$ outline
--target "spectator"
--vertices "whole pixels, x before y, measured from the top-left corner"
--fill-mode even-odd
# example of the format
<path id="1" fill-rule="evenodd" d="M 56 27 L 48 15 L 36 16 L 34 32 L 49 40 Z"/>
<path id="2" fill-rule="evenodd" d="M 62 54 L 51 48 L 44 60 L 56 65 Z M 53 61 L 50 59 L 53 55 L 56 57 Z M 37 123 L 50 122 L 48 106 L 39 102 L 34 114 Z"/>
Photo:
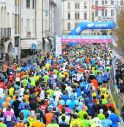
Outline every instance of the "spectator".
<path id="1" fill-rule="evenodd" d="M 118 115 L 116 114 L 114 109 L 111 109 L 111 113 L 108 118 L 108 119 L 112 121 L 112 127 L 119 127 L 118 123 L 120 122 L 120 119 Z"/>

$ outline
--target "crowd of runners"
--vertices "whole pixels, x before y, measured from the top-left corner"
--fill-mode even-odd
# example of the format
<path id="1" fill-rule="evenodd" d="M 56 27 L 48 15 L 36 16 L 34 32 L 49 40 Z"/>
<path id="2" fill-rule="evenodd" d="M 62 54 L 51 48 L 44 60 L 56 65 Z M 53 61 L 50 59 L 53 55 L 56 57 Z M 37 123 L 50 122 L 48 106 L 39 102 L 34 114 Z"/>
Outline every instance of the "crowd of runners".
<path id="1" fill-rule="evenodd" d="M 60 56 L 56 58 L 54 54 L 46 53 L 48 54 L 43 55 L 39 53 L 28 60 L 19 65 L 18 64 L 14 64 L 10 66 L 4 64 L 0 73 L 0 127 L 50 127 L 119 127 L 120 118 L 115 112 L 115 108 L 111 101 L 109 87 L 110 73 L 112 66 L 112 56 L 110 47 L 106 47 L 105 45 L 83 45 L 85 46 L 73 47 L 65 48 Z"/>

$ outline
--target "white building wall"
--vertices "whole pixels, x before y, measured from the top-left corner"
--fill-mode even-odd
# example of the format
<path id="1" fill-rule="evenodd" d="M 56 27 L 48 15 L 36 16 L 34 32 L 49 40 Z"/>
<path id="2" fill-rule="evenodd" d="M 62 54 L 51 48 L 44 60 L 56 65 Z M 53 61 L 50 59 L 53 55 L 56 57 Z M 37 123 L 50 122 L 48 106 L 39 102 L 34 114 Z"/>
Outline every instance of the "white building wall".
<path id="1" fill-rule="evenodd" d="M 62 28 L 63 34 L 68 34 L 71 30 L 75 28 L 75 24 L 78 23 L 88 21 L 115 21 L 116 23 L 117 10 L 119 10 L 121 4 L 120 3 L 124 0 L 62 0 Z M 102 15 L 102 10 L 98 10 L 98 16 L 95 15 L 95 9 L 91 8 L 95 5 L 96 5 L 96 1 L 98 2 L 98 7 L 103 7 L 103 6 L 107 7 L 103 10 L 107 10 L 107 15 Z M 80 17 L 76 21 L 75 17 L 75 13 L 78 12 L 79 12 Z M 75 3 L 79 3 L 80 5 L 79 4 L 79 9 L 76 9 L 75 7 Z M 114 15 L 112 17 L 111 13 L 111 9 L 112 10 L 114 11 Z M 87 13 L 87 19 L 84 18 L 84 13 Z M 70 19 L 68 19 L 68 12 L 70 12 Z M 70 23 L 70 31 L 68 28 L 68 23 Z M 85 32 L 85 33 L 89 33 L 90 31 L 88 30 L 86 31 Z M 69 10 L 68 5 L 70 2 L 70 8 Z M 110 1 L 114 1 L 114 3 L 112 6 L 112 2 Z M 86 9 L 84 5 L 88 6 L 87 7 Z M 92 15 L 94 12 L 94 16 Z M 108 4 L 105 4 L 106 3 Z"/>
<path id="2" fill-rule="evenodd" d="M 42 21 L 43 23 L 42 16 L 42 1 L 40 0 L 36 0 L 36 38 L 40 39 L 39 38 L 41 39 L 42 37 Z"/>
<path id="3" fill-rule="evenodd" d="M 11 28 L 11 36 L 9 40 L 4 42 L 3 49 L 5 46 L 5 50 L 4 53 L 9 53 L 10 56 L 13 55 L 12 52 L 12 48 L 14 48 L 14 43 L 15 31 L 15 27 L 14 29 L 15 23 L 14 25 L 15 21 L 15 15 L 14 17 L 15 11 L 15 0 L 5 0 L 7 1 L 3 0 L 4 1 L 2 4 L 0 0 L 0 28 Z M 8 46 L 11 42 L 12 46 L 11 51 L 9 50 L 8 52 Z"/>
<path id="4" fill-rule="evenodd" d="M 42 8 L 43 14 L 43 36 L 48 36 L 49 34 L 49 26 L 50 28 L 49 19 L 49 8 L 50 4 L 49 6 L 49 0 L 43 0 L 43 10 Z"/>
<path id="5" fill-rule="evenodd" d="M 23 1 L 23 5 L 21 5 L 21 29 L 22 27 L 21 32 L 21 38 L 27 38 L 27 37 L 31 38 L 35 38 L 35 33 L 34 29 L 35 21 L 34 23 L 35 19 L 35 8 L 32 8 L 32 0 L 30 2 L 30 6 L 31 4 L 30 8 L 26 8 L 26 1 L 27 0 Z M 27 19 L 29 22 L 29 24 L 27 24 Z"/>
<path id="6" fill-rule="evenodd" d="M 55 0 L 56 5 L 55 10 L 55 20 L 54 18 L 55 25 L 54 26 L 55 30 L 55 34 L 61 36 L 62 32 L 62 0 Z"/>
<path id="7" fill-rule="evenodd" d="M 50 0 L 50 4 L 49 7 L 50 5 L 49 10 L 49 26 L 50 24 L 49 29 L 50 33 L 48 34 L 52 37 L 54 37 L 55 31 L 55 27 L 54 29 L 55 24 L 54 20 L 55 22 L 55 11 L 56 5 L 55 0 Z"/>
<path id="8" fill-rule="evenodd" d="M 102 0 L 100 1 L 98 0 L 97 1 L 98 1 L 98 6 L 105 7 L 105 10 L 104 8 L 103 11 L 107 10 L 107 15 L 102 16 L 104 15 L 102 15 L 102 10 L 99 10 L 98 11 L 98 16 L 94 15 L 94 21 L 115 21 L 116 23 L 117 10 L 119 10 L 121 3 L 121 1 L 123 1 L 124 3 L 124 0 Z M 94 6 L 96 2 L 96 0 L 94 0 L 93 0 L 93 4 Z M 114 13 L 114 15 L 111 15 L 111 9 Z M 95 15 L 95 9 L 92 9 L 94 13 Z M 112 1 L 113 1 L 114 4 L 112 4 Z"/>
<path id="9" fill-rule="evenodd" d="M 91 1 L 89 0 L 77 0 L 79 1 L 75 0 L 63 0 L 62 3 L 62 22 L 63 22 L 62 24 L 63 34 L 67 34 L 68 33 L 77 26 L 77 24 L 83 21 L 90 21 L 91 19 L 91 10 L 90 5 L 91 7 Z M 77 13 L 79 13 L 79 18 L 76 18 L 75 15 Z M 74 4 L 79 4 L 79 7 L 75 8 L 76 5 Z M 68 19 L 68 13 L 70 13 L 70 19 Z M 68 29 L 68 23 L 70 23 L 70 29 Z M 84 16 L 85 12 L 86 14 L 86 19 Z M 70 7 L 68 7 L 69 5 L 70 3 Z"/>

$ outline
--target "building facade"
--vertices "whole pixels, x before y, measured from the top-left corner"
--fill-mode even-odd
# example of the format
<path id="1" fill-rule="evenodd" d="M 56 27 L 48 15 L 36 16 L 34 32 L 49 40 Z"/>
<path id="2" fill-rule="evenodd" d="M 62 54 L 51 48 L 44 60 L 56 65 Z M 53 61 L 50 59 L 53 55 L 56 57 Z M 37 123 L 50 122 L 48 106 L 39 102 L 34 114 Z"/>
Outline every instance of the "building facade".
<path id="1" fill-rule="evenodd" d="M 5 61 L 9 60 L 10 62 L 13 58 L 17 58 L 18 60 L 19 48 L 20 32 L 20 9 L 21 5 L 20 0 L 1 0 L 0 3 L 0 51 L 1 59 L 3 59 Z"/>
<path id="2" fill-rule="evenodd" d="M 62 28 L 63 34 L 68 34 L 72 30 L 78 25 L 78 23 L 87 21 L 91 22 L 100 21 L 112 21 L 116 22 L 117 14 L 119 9 L 124 2 L 124 0 L 62 0 Z M 103 34 L 101 33 L 105 34 L 106 31 L 97 30 L 93 31 L 88 30 L 83 33 Z M 107 33 L 108 34 L 112 34 L 112 31 L 108 30 Z"/>
<path id="3" fill-rule="evenodd" d="M 93 0 L 92 3 L 92 8 L 91 6 L 92 10 L 92 20 L 95 21 L 116 21 L 116 18 L 118 10 L 121 6 L 122 4 L 123 6 L 124 0 L 100 0 L 102 1 L 97 0 Z"/>
<path id="4" fill-rule="evenodd" d="M 21 52 L 21 56 L 24 57 L 26 55 L 28 55 L 32 48 L 33 43 L 37 46 L 36 31 L 36 18 L 35 14 L 36 16 L 36 11 L 35 0 L 21 0 L 21 31 L 20 36 L 21 34 L 20 44 L 21 44 L 20 48 Z M 39 47 L 35 47 L 37 48 Z M 33 51 L 32 52 L 33 54 Z"/>
<path id="5" fill-rule="evenodd" d="M 51 50 L 54 44 L 54 40 L 55 28 L 54 22 L 55 24 L 55 12 L 56 4 L 55 0 L 42 0 L 42 37 L 43 49 L 46 51 L 50 51 L 50 48 Z"/>
<path id="6" fill-rule="evenodd" d="M 21 48 L 25 53 L 25 49 L 32 50 L 32 45 L 34 44 L 36 45 L 36 49 L 38 50 L 42 49 L 44 51 L 50 51 L 52 43 L 52 39 L 54 34 L 54 23 L 55 5 L 56 5 L 54 1 L 52 0 L 23 0 L 21 8 L 21 27 L 22 25 L 21 34 Z"/>
<path id="7" fill-rule="evenodd" d="M 100 0 L 102 1 L 98 0 L 93 0 L 92 3 L 92 7 L 91 5 L 92 11 L 92 15 L 91 13 L 92 17 L 92 21 L 94 22 L 95 21 L 103 21 L 101 22 L 111 21 L 116 22 L 118 13 L 120 8 L 123 6 L 124 2 L 124 0 Z M 92 32 L 95 34 L 100 35 L 102 34 L 105 35 L 107 34 L 108 35 L 114 34 L 112 30 L 96 30 Z"/>
<path id="8" fill-rule="evenodd" d="M 91 19 L 91 7 L 90 9 L 91 4 L 91 0 L 62 0 L 62 28 L 63 34 L 67 34 L 79 24 L 80 22 L 85 21 L 90 21 Z"/>
<path id="9" fill-rule="evenodd" d="M 0 54 L 0 58 L 3 59 L 3 56 L 7 55 L 13 59 L 20 59 L 20 58 L 22 51 L 32 50 L 32 45 L 35 44 L 35 49 L 47 51 L 49 51 L 51 47 L 52 39 L 54 35 L 54 28 L 55 10 L 56 4 L 54 0 L 0 0 Z"/>
<path id="10" fill-rule="evenodd" d="M 54 23 L 55 30 L 55 35 L 57 35 L 61 36 L 62 32 L 62 0 L 55 0 L 56 5 L 55 10 L 55 20 L 54 18 L 55 24 Z"/>

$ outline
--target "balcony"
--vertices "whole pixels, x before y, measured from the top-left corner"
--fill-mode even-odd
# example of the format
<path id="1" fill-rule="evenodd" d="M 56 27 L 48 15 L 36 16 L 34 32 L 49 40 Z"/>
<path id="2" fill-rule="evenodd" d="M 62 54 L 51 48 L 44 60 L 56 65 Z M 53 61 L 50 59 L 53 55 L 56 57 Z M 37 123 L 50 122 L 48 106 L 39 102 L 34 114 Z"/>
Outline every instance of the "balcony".
<path id="1" fill-rule="evenodd" d="M 0 40 L 5 39 L 6 39 L 10 38 L 11 34 L 11 28 L 0 28 Z"/>

